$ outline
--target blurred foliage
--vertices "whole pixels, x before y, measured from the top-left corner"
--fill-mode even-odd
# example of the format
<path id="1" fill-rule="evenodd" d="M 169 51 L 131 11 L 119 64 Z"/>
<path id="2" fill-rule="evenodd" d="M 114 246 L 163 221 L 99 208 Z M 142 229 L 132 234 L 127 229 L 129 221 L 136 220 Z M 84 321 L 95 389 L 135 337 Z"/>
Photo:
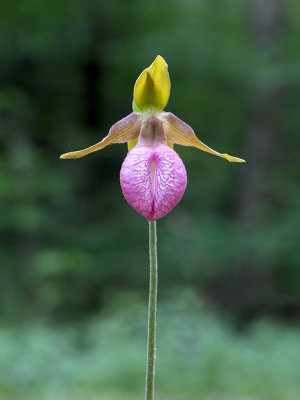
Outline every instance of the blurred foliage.
<path id="1" fill-rule="evenodd" d="M 171 97 L 167 108 L 192 126 L 200 139 L 215 149 L 248 159 L 245 165 L 232 164 L 191 148 L 175 147 L 185 163 L 189 180 L 187 190 L 180 204 L 158 224 L 159 246 L 159 280 L 160 302 L 187 287 L 242 329 L 260 317 L 273 318 L 294 328 L 272 328 L 272 324 L 259 324 L 243 338 L 197 313 L 161 313 L 160 338 L 161 365 L 158 376 L 160 391 L 168 393 L 173 387 L 184 395 L 184 386 L 193 395 L 211 390 L 215 381 L 217 390 L 267 394 L 267 398 L 287 400 L 300 389 L 295 377 L 298 368 L 286 365 L 289 360 L 299 366 L 299 347 L 295 332 L 300 313 L 300 258 L 299 253 L 300 191 L 298 177 L 300 78 L 300 3 L 295 0 L 282 1 L 282 11 L 271 24 L 263 24 L 263 12 L 258 5 L 277 2 L 241 0 L 203 1 L 149 0 L 145 2 L 113 0 L 109 1 L 79 0 L 26 1 L 2 0 L 0 32 L 0 176 L 1 225 L 0 260 L 0 313 L 2 320 L 13 325 L 39 320 L 60 326 L 72 321 L 73 327 L 54 330 L 32 326 L 19 331 L 9 327 L 1 333 L 0 347 L 4 354 L 6 392 L 19 397 L 18 388 L 29 388 L 31 384 L 56 390 L 64 379 L 72 389 L 90 379 L 92 387 L 117 380 L 136 389 L 143 369 L 145 312 L 144 303 L 135 316 L 115 312 L 99 320 L 101 334 L 96 333 L 98 321 L 87 324 L 94 333 L 81 333 L 86 320 L 109 310 L 115 296 L 129 292 L 146 301 L 148 280 L 146 221 L 126 204 L 119 185 L 119 170 L 127 151 L 126 145 L 113 146 L 77 161 L 59 161 L 59 154 L 89 146 L 103 138 L 112 124 L 131 112 L 133 84 L 138 75 L 160 53 L 168 62 L 172 85 Z M 186 371 L 173 361 L 182 348 L 192 356 L 186 358 Z M 164 374 L 169 368 L 179 379 L 172 383 Z M 125 370 L 116 360 L 117 351 L 124 355 Z M 190 349 L 184 341 L 190 334 L 194 341 Z M 110 367 L 105 371 L 104 362 L 109 359 Z M 81 353 L 80 346 L 88 350 Z"/>
<path id="2" fill-rule="evenodd" d="M 299 291 L 300 263 L 298 247 L 300 212 L 299 207 L 300 189 L 296 180 L 298 161 L 296 149 L 299 144 L 298 113 L 300 94 L 299 20 L 300 6 L 291 0 L 285 7 L 286 21 L 281 40 L 276 42 L 278 57 L 260 49 L 255 40 L 253 30 L 254 11 L 247 1 L 226 0 L 220 10 L 211 2 L 190 2 L 162 1 L 159 5 L 153 0 L 146 3 L 114 1 L 25 1 L 21 6 L 10 0 L 2 1 L 2 23 L 0 29 L 0 111 L 1 157 L 0 161 L 1 225 L 1 271 L 0 310 L 3 316 L 15 318 L 47 315 L 56 319 L 80 318 L 103 308 L 108 294 L 126 288 L 144 292 L 147 279 L 147 243 L 146 222 L 129 207 L 122 196 L 119 183 L 119 170 L 126 151 L 126 145 L 114 146 L 77 161 L 62 161 L 57 158 L 61 153 L 88 146 L 103 138 L 112 124 L 130 112 L 133 84 L 140 71 L 160 53 L 168 60 L 172 84 L 171 98 L 167 108 L 191 124 L 200 137 L 212 147 L 247 159 L 247 165 L 233 165 L 191 148 L 176 148 L 185 162 L 189 179 L 188 189 L 180 205 L 159 224 L 160 286 L 162 295 L 177 284 L 191 286 L 214 302 L 246 316 L 256 312 L 282 314 L 288 308 L 293 316 L 299 311 Z M 280 128 L 269 141 L 274 145 L 262 150 L 260 141 L 251 147 L 251 126 L 255 124 L 257 91 L 280 86 L 279 107 L 271 116 Z M 263 190 L 263 196 L 251 199 L 247 191 L 248 184 L 256 190 Z M 272 159 L 267 165 L 260 163 L 257 171 L 255 153 Z M 264 173 L 261 183 L 256 176 Z M 249 227 L 248 221 L 256 221 Z"/>
<path id="3" fill-rule="evenodd" d="M 208 313 L 192 294 L 186 292 L 160 305 L 158 324 L 159 329 L 157 367 L 157 399 L 254 399 L 297 400 L 300 390 L 299 374 L 300 362 L 300 348 L 298 331 L 276 325 L 266 320 L 258 321 L 242 334 L 234 333 L 227 322 L 220 316 Z M 54 330 L 36 325 L 29 327 L 22 331 L 11 328 L 2 330 L 0 336 L 0 345 L 3 350 L 0 359 L 2 396 L 7 400 L 50 399 L 133 399 L 141 398 L 144 388 L 145 349 L 146 335 L 145 329 L 146 305 L 137 296 L 131 295 L 114 302 L 103 316 L 75 327 Z"/>

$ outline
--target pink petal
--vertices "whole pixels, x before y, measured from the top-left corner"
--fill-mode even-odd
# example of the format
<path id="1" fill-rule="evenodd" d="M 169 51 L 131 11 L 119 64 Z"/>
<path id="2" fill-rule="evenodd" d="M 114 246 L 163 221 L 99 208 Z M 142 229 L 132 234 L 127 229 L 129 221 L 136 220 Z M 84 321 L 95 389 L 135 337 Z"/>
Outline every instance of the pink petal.
<path id="1" fill-rule="evenodd" d="M 124 197 L 133 208 L 147 219 L 153 221 L 163 217 L 174 208 L 181 199 L 184 193 L 187 182 L 187 177 L 184 165 L 177 153 L 164 143 L 154 147 L 150 146 L 135 146 L 127 155 L 122 166 L 120 176 L 121 185 Z"/>

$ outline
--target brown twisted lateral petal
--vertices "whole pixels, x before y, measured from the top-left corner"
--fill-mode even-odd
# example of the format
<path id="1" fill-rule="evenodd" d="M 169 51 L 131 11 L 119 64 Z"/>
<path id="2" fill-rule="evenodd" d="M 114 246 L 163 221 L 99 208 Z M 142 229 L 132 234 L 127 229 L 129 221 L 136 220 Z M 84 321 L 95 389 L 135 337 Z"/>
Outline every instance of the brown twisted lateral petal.
<path id="1" fill-rule="evenodd" d="M 243 159 L 231 156 L 225 153 L 222 154 L 210 148 L 198 139 L 193 130 L 190 126 L 181 120 L 173 114 L 169 112 L 164 112 L 160 117 L 164 124 L 167 140 L 175 144 L 179 144 L 185 146 L 192 146 L 197 148 L 201 150 L 226 159 L 231 162 L 246 162 Z"/>
<path id="2" fill-rule="evenodd" d="M 66 153 L 60 156 L 61 159 L 74 159 L 82 157 L 90 153 L 100 150 L 109 145 L 115 143 L 123 143 L 137 138 L 139 134 L 142 122 L 141 118 L 139 113 L 133 112 L 126 117 L 116 123 L 111 127 L 107 136 L 103 140 L 96 144 L 82 150 Z"/>

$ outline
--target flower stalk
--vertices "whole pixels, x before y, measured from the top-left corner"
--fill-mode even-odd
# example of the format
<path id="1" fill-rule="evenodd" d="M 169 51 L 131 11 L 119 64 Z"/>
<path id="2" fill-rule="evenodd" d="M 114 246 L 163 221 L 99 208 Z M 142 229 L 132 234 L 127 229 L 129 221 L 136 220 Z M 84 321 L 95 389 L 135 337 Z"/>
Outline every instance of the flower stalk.
<path id="1" fill-rule="evenodd" d="M 150 272 L 149 294 L 148 309 L 148 326 L 147 349 L 146 381 L 145 394 L 145 400 L 154 400 L 155 365 L 156 353 L 156 325 L 157 303 L 157 287 L 158 275 L 157 252 L 157 242 L 156 225 L 156 221 L 149 221 L 149 250 Z"/>

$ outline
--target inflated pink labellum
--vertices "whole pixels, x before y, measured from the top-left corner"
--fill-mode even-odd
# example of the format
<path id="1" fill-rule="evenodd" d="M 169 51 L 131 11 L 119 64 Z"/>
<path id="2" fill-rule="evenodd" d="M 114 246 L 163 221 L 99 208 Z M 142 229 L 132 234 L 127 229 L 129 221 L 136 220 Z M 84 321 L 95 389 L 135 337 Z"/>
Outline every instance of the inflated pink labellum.
<path id="1" fill-rule="evenodd" d="M 153 221 L 163 217 L 174 208 L 181 199 L 186 188 L 187 180 L 186 170 L 182 161 L 175 151 L 165 144 L 160 144 L 156 146 L 135 146 L 127 155 L 122 166 L 120 176 L 121 185 L 124 196 L 127 201 L 133 208 L 147 219 Z"/>

